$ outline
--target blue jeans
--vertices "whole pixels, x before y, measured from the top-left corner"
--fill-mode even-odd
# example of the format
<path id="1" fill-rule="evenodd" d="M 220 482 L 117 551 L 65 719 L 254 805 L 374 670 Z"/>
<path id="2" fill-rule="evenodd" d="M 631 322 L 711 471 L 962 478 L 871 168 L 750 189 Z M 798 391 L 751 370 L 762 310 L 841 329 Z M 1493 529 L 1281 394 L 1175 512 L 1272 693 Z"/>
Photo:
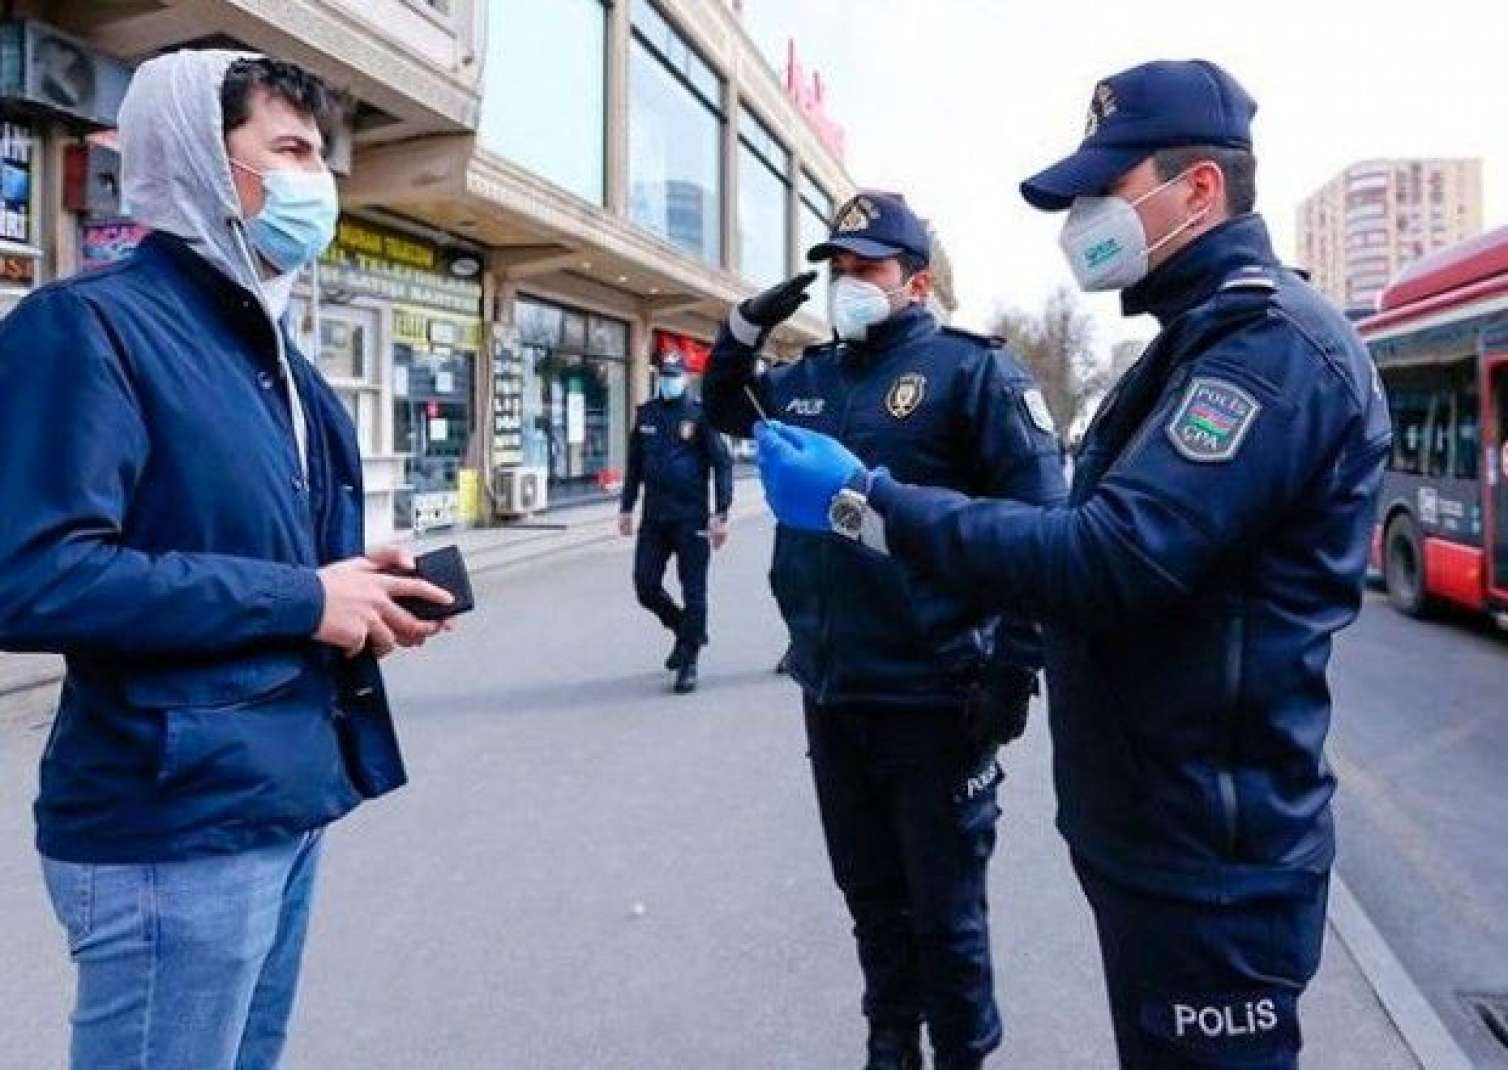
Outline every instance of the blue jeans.
<path id="1" fill-rule="evenodd" d="M 288 842 L 235 854 L 168 863 L 109 865 L 42 860 L 45 882 L 78 971 L 71 1049 L 71 1070 L 269 1070 L 278 1066 L 293 1005 L 321 847 L 321 832 L 313 831 Z"/>

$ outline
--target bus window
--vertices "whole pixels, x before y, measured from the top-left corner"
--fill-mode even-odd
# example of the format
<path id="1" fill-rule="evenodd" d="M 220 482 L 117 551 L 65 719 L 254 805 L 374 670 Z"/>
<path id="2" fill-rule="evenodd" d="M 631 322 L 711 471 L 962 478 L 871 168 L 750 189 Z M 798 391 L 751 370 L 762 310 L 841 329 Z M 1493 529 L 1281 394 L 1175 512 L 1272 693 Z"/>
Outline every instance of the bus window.
<path id="1" fill-rule="evenodd" d="M 1394 448 L 1389 467 L 1394 471 L 1406 474 L 1420 474 L 1424 443 L 1424 435 L 1429 413 L 1430 395 L 1421 391 L 1405 389 L 1389 389 L 1394 431 Z"/>
<path id="2" fill-rule="evenodd" d="M 1471 382 L 1459 386 L 1456 405 L 1457 416 L 1454 449 L 1453 474 L 1456 478 L 1474 480 L 1478 478 L 1481 450 L 1480 427 L 1480 403 L 1479 392 L 1475 383 Z"/>
<path id="3" fill-rule="evenodd" d="M 1431 405 L 1431 416 L 1427 425 L 1428 447 L 1425 474 L 1431 477 L 1446 477 L 1450 471 L 1449 452 L 1454 431 L 1455 396 L 1446 389 L 1434 395 Z"/>

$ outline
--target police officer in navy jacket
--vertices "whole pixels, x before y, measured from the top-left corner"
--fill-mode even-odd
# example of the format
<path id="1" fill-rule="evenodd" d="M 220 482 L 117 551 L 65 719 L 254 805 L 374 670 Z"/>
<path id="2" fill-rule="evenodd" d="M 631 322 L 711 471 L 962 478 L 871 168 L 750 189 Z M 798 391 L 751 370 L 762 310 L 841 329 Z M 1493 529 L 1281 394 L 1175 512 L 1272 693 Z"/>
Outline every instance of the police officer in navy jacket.
<path id="1" fill-rule="evenodd" d="M 1020 734 L 1042 653 L 1036 629 L 1000 603 L 914 581 L 889 559 L 859 545 L 783 525 L 777 531 L 771 582 L 792 641 L 786 664 L 803 691 L 812 765 L 833 871 L 852 914 L 864 977 L 870 1070 L 919 1067 L 919 1024 L 925 1019 L 940 1069 L 974 1068 L 1000 1041 L 1002 1029 L 994 998 L 986 916 L 986 870 L 995 839 L 998 746 Z M 769 332 L 798 309 L 815 274 L 801 275 L 739 305 L 718 337 L 703 389 L 708 412 L 721 430 L 748 437 L 762 413 L 839 438 L 872 465 L 886 465 L 912 482 L 1051 505 L 1064 495 L 1058 443 L 1047 408 L 1029 376 L 999 340 L 941 327 L 929 309 L 931 241 L 926 228 L 900 196 L 873 192 L 855 196 L 837 212 L 830 238 L 807 254 L 832 272 L 829 311 L 836 339 L 808 349 L 798 362 L 757 374 L 756 357 Z"/>
<path id="2" fill-rule="evenodd" d="M 1077 152 L 1023 184 L 1026 200 L 1042 210 L 1069 210 L 1061 243 L 1085 289 L 1120 289 L 1126 314 L 1152 313 L 1163 330 L 1101 407 L 1083 442 L 1067 508 L 972 499 L 953 490 L 930 488 L 804 429 L 774 425 L 761 429 L 761 467 L 773 508 L 787 526 L 840 532 L 906 563 L 910 574 L 1034 613 L 1044 620 L 1060 826 L 1097 919 L 1120 1059 L 1130 1068 L 1294 1068 L 1301 1043 L 1296 1002 L 1319 965 L 1334 836 L 1329 802 L 1336 784 L 1322 750 L 1331 712 L 1325 673 L 1334 633 L 1354 619 L 1360 603 L 1376 492 L 1391 436 L 1386 406 L 1370 356 L 1344 317 L 1277 260 L 1254 204 L 1253 99 L 1214 63 L 1154 62 L 1105 79 L 1093 92 L 1087 134 Z"/>
<path id="3" fill-rule="evenodd" d="M 731 454 L 721 436 L 708 422 L 700 404 L 689 393 L 689 376 L 683 356 L 669 349 L 658 360 L 658 396 L 639 407 L 630 436 L 627 467 L 621 495 L 620 530 L 625 537 L 633 535 L 633 513 L 642 488 L 644 501 L 635 554 L 634 583 L 639 603 L 656 616 L 676 638 L 665 668 L 676 673 L 673 690 L 683 695 L 697 688 L 699 651 L 707 642 L 707 584 L 711 551 L 724 546 L 733 493 Z M 664 588 L 664 571 L 674 556 L 685 605 L 677 605 Z M 709 514 L 709 481 L 714 501 Z"/>

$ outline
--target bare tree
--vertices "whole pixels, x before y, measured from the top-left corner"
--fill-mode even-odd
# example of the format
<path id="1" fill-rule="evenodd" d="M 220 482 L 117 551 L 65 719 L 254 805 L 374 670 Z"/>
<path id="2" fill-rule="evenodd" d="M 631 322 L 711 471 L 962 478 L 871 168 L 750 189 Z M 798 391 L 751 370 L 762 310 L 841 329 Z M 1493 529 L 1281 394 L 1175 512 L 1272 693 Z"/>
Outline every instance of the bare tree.
<path id="1" fill-rule="evenodd" d="M 1002 313 L 994 325 L 993 332 L 1002 337 L 1035 378 L 1061 434 L 1068 437 L 1088 405 L 1105 392 L 1108 376 L 1093 350 L 1093 321 L 1080 306 L 1076 294 L 1067 288 L 1061 288 L 1050 295 L 1039 315 L 1013 309 Z"/>

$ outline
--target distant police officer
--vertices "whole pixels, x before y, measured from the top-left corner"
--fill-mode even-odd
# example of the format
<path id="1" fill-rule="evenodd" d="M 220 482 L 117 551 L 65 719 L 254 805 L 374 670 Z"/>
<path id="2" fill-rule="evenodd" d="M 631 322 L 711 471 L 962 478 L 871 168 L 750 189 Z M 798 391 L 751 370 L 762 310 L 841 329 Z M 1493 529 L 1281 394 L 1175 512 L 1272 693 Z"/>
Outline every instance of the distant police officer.
<path id="1" fill-rule="evenodd" d="M 878 512 L 889 551 L 933 581 L 1032 609 L 1044 619 L 1060 824 L 1097 919 L 1121 1063 L 1128 1068 L 1295 1067 L 1301 1042 L 1295 1002 L 1318 967 L 1334 839 L 1329 802 L 1335 782 L 1321 750 L 1331 717 L 1326 672 L 1333 634 L 1353 619 L 1360 603 L 1375 493 L 1391 436 L 1385 404 L 1369 357 L 1350 325 L 1295 274 L 1279 266 L 1257 214 L 1249 126 L 1256 104 L 1228 74 L 1208 62 L 1154 62 L 1109 78 L 1094 89 L 1086 138 L 1076 153 L 1022 185 L 1028 202 L 1046 210 L 1070 209 L 1061 242 L 1085 289 L 1122 289 L 1125 313 L 1152 312 L 1164 329 L 1099 410 L 1080 451 L 1068 509 L 974 500 L 869 472 L 837 443 L 785 426 L 761 431 L 761 462 L 773 506 L 787 523 L 815 526 L 836 496 L 835 520 Z"/>
<path id="2" fill-rule="evenodd" d="M 866 986 L 863 1009 L 870 1022 L 869 1063 L 872 1070 L 920 1067 L 919 1024 L 925 1019 L 941 1070 L 977 1067 L 1002 1038 L 994 1000 L 987 925 L 986 869 L 995 841 L 998 744 L 1019 735 L 1040 660 L 1040 637 L 1028 622 L 999 623 L 1000 608 L 914 583 L 891 560 L 859 545 L 781 526 L 776 537 L 771 584 L 792 638 L 785 665 L 804 691 L 807 731 L 820 808 L 835 876 L 852 914 Z M 831 270 L 830 315 L 838 340 L 809 349 L 800 361 L 757 375 L 755 357 L 769 332 L 798 309 L 816 273 L 804 274 L 739 305 L 716 342 L 704 389 L 708 413 L 721 430 L 747 437 L 764 409 L 793 424 L 838 436 L 873 465 L 886 465 L 908 481 L 1048 504 L 1064 497 L 1056 436 L 1040 392 L 999 341 L 940 327 L 929 310 L 931 241 L 925 227 L 899 196 L 864 192 L 838 210 L 830 239 L 807 254 Z"/>
<path id="3" fill-rule="evenodd" d="M 732 463 L 725 442 L 708 423 L 700 405 L 687 394 L 688 377 L 683 356 L 672 350 L 662 355 L 658 363 L 658 396 L 640 407 L 631 433 L 627 467 L 621 498 L 620 531 L 625 538 L 634 534 L 633 513 L 642 485 L 645 500 L 636 549 L 634 580 L 638 601 L 675 635 L 675 644 L 665 665 L 675 674 L 674 691 L 684 695 L 697 687 L 699 651 L 707 641 L 707 577 L 711 550 L 721 548 L 727 537 L 727 516 L 732 500 Z M 685 606 L 677 605 L 663 587 L 665 570 L 671 556 L 675 557 Z M 708 505 L 709 476 L 716 500 L 710 515 Z"/>

